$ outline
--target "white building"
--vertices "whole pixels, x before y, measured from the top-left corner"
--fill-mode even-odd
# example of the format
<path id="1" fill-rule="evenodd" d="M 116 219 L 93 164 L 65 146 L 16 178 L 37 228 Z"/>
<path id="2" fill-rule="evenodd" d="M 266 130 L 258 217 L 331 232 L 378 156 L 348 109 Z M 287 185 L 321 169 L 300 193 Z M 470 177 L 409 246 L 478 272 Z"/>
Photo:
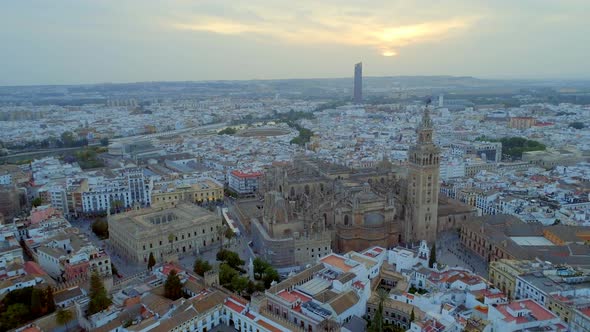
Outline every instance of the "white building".
<path id="1" fill-rule="evenodd" d="M 547 331 L 566 331 L 566 326 L 561 323 L 559 317 L 535 301 L 530 299 L 511 302 L 510 304 L 499 304 L 495 306 L 488 306 L 489 310 L 488 319 L 491 323 L 490 332 L 502 332 L 525 331 L 544 328 Z"/>
<path id="2" fill-rule="evenodd" d="M 460 159 L 446 159 L 441 162 L 439 167 L 440 169 L 440 176 L 441 180 L 446 181 L 450 179 L 456 178 L 460 178 L 465 176 L 465 162 Z"/>
<path id="3" fill-rule="evenodd" d="M 231 172 L 230 171 L 228 185 L 230 189 L 240 195 L 247 194 L 251 194 L 257 191 L 259 187 L 259 182 L 263 175 L 262 172 L 244 172 L 236 170 Z"/>
<path id="4" fill-rule="evenodd" d="M 119 176 L 114 178 L 106 178 L 102 176 L 88 178 L 88 191 L 82 192 L 82 206 L 83 212 L 88 213 L 106 211 L 110 209 L 113 202 L 118 201 L 122 203 L 121 208 L 127 208 L 137 203 L 144 206 L 151 205 L 151 198 L 153 187 L 153 180 L 145 176 L 141 168 L 127 168 L 122 170 Z"/>
<path id="5" fill-rule="evenodd" d="M 54 185 L 47 189 L 48 196 L 52 207 L 62 212 L 63 215 L 67 215 L 69 213 L 68 202 L 68 196 L 66 191 L 64 187 L 60 185 Z"/>
<path id="6" fill-rule="evenodd" d="M 403 270 L 409 270 L 418 264 L 422 264 L 423 266 L 427 266 L 430 255 L 430 250 L 427 245 L 426 241 L 421 241 L 420 246 L 416 249 L 410 249 L 402 247 L 397 247 L 387 251 L 387 260 L 389 264 L 395 266 L 396 272 L 400 272 Z"/>

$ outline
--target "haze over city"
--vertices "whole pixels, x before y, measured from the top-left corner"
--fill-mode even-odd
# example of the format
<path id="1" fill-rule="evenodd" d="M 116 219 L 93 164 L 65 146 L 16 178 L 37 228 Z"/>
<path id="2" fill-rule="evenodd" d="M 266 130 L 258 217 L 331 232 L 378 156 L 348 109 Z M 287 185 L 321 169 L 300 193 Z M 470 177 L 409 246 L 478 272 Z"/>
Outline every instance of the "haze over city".
<path id="1" fill-rule="evenodd" d="M 590 12 L 590 2 L 583 0 L 470 1 L 466 0 L 439 1 L 383 0 L 362 1 L 281 1 L 259 0 L 245 2 L 224 0 L 186 1 L 181 0 L 163 1 L 72 1 L 7 1 L 2 4 L 0 37 L 3 41 L 0 62 L 3 68 L 0 85 L 71 84 L 113 82 L 302 78 L 345 77 L 349 75 L 349 64 L 362 60 L 365 64 L 365 76 L 418 75 L 449 75 L 487 78 L 590 79 L 590 67 L 584 57 L 590 53 L 590 44 L 585 41 L 590 30 L 585 13 Z"/>

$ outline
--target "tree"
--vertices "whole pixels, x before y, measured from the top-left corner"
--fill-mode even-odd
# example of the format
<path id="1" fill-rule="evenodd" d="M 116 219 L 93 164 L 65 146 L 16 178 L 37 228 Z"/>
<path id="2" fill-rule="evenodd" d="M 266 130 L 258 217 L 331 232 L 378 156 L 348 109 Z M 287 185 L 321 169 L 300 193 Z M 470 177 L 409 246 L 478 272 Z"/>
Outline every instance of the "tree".
<path id="1" fill-rule="evenodd" d="M 224 225 L 221 225 L 223 226 L 217 226 L 217 229 L 216 229 L 218 237 L 220 240 L 220 253 L 223 249 L 223 239 L 225 235 L 225 228 L 228 226 Z"/>
<path id="2" fill-rule="evenodd" d="M 235 233 L 233 231 L 230 227 L 227 227 L 225 230 L 224 235 L 225 239 L 226 237 L 231 244 L 231 239 L 235 237 Z"/>
<path id="3" fill-rule="evenodd" d="M 234 275 L 231 281 L 231 288 L 240 295 L 248 286 L 249 281 L 247 277 L 241 277 L 237 275 Z"/>
<path id="4" fill-rule="evenodd" d="M 124 202 L 120 200 L 114 200 L 111 202 L 111 206 L 112 212 L 117 213 L 118 213 L 123 206 L 124 206 Z"/>
<path id="5" fill-rule="evenodd" d="M 55 311 L 54 292 L 52 286 L 47 286 L 44 292 L 45 313 L 52 313 Z"/>
<path id="6" fill-rule="evenodd" d="M 212 267 L 209 262 L 206 261 L 201 259 L 197 259 L 194 263 L 193 271 L 199 275 L 204 277 L 204 273 L 211 270 L 213 268 Z"/>
<path id="7" fill-rule="evenodd" d="M 413 307 L 411 312 L 410 319 L 410 323 L 414 321 L 415 319 L 415 315 Z"/>
<path id="8" fill-rule="evenodd" d="M 228 127 L 218 132 L 218 135 L 233 135 L 237 133 L 237 130 L 231 127 Z"/>
<path id="9" fill-rule="evenodd" d="M 220 264 L 219 273 L 219 278 L 220 284 L 227 287 L 229 284 L 231 287 L 231 281 L 233 277 L 238 275 L 238 272 L 225 263 Z"/>
<path id="10" fill-rule="evenodd" d="M 106 220 L 102 219 L 98 219 L 92 223 L 92 230 L 100 239 L 104 239 L 108 238 L 109 233 L 108 232 L 108 223 Z"/>
<path id="11" fill-rule="evenodd" d="M 70 310 L 65 310 L 61 309 L 57 311 L 56 316 L 56 323 L 60 325 L 65 325 L 66 329 L 67 332 L 69 328 L 68 323 L 73 320 L 74 316 Z"/>
<path id="12" fill-rule="evenodd" d="M 435 262 L 436 264 L 436 245 L 434 242 L 431 248 L 430 255 L 429 259 L 428 264 L 430 268 L 433 268 L 434 264 Z"/>
<path id="13" fill-rule="evenodd" d="M 43 202 L 41 198 L 39 197 L 36 198 L 31 201 L 31 203 L 33 207 L 37 207 L 43 204 Z"/>
<path id="14" fill-rule="evenodd" d="M 73 132 L 66 131 L 61 134 L 61 141 L 65 147 L 70 147 L 74 145 L 74 137 L 72 133 Z"/>
<path id="15" fill-rule="evenodd" d="M 382 332 L 383 330 L 383 305 L 384 301 L 388 298 L 389 294 L 386 290 L 382 288 L 378 288 L 377 293 L 379 303 L 377 311 L 371 323 L 371 331 L 378 332 Z"/>
<path id="16" fill-rule="evenodd" d="M 90 284 L 90 289 L 89 296 L 90 300 L 87 313 L 88 315 L 92 315 L 101 311 L 107 308 L 111 305 L 112 301 L 109 297 L 104 285 L 100 276 L 96 270 L 94 270 L 91 275 Z"/>
<path id="17" fill-rule="evenodd" d="M 267 262 L 258 257 L 253 260 L 254 274 L 254 276 L 256 280 L 262 279 L 262 276 L 266 268 L 270 266 Z"/>
<path id="18" fill-rule="evenodd" d="M 585 128 L 585 124 L 581 122 L 572 122 L 574 123 L 570 123 L 569 126 L 570 127 L 578 130 L 581 129 Z"/>
<path id="19" fill-rule="evenodd" d="M 147 269 L 151 271 L 153 267 L 154 265 L 155 267 L 156 262 L 155 258 L 152 252 L 150 252 L 150 256 L 149 254 Z"/>
<path id="20" fill-rule="evenodd" d="M 244 261 L 240 259 L 239 255 L 235 252 L 228 250 L 224 249 L 217 253 L 217 260 L 226 262 L 230 267 L 241 271 L 242 270 L 240 266 L 244 265 Z"/>
<path id="21" fill-rule="evenodd" d="M 3 331 L 7 331 L 25 323 L 28 319 L 29 312 L 28 308 L 25 304 L 21 303 L 16 303 L 9 306 L 0 316 L 0 327 Z"/>
<path id="22" fill-rule="evenodd" d="M 268 289 L 273 281 L 277 281 L 277 283 L 280 279 L 279 275 L 276 269 L 275 269 L 271 266 L 267 266 L 264 271 L 264 275 L 263 279 L 265 287 L 266 288 Z"/>
<path id="23" fill-rule="evenodd" d="M 31 294 L 31 307 L 30 305 L 31 314 L 36 317 L 40 316 L 42 313 L 42 297 L 43 295 L 41 290 L 37 288 L 33 288 Z"/>
<path id="24" fill-rule="evenodd" d="M 249 280 L 247 289 L 246 289 L 249 294 L 253 294 L 255 292 L 264 292 L 265 289 L 264 284 L 263 282 L 255 282 L 251 280 Z"/>
<path id="25" fill-rule="evenodd" d="M 169 299 L 176 300 L 182 297 L 183 292 L 182 289 L 182 284 L 178 275 L 175 270 L 171 270 L 168 276 L 164 286 L 164 296 Z"/>

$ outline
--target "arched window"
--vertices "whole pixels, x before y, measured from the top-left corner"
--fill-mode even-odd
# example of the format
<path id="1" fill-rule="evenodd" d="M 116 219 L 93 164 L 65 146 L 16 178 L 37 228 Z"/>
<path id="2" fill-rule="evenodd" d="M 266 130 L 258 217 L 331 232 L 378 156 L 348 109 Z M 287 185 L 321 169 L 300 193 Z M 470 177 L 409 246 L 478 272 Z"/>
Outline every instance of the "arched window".
<path id="1" fill-rule="evenodd" d="M 290 196 L 291 198 L 295 197 L 295 191 L 294 187 L 291 187 L 290 192 Z"/>
<path id="2" fill-rule="evenodd" d="M 350 216 L 346 215 L 344 217 L 344 225 L 347 226 L 349 225 L 349 217 Z"/>

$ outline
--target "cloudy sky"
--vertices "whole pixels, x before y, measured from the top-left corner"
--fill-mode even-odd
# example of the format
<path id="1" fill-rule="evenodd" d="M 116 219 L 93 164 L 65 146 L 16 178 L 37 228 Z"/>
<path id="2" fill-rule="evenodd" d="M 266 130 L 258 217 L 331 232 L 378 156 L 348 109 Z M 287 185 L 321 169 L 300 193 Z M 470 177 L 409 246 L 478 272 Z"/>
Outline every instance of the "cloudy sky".
<path id="1" fill-rule="evenodd" d="M 0 0 L 0 85 L 58 84 L 147 81 L 340 77 L 352 76 L 354 62 L 363 61 L 365 75 L 376 76 L 403 75 L 468 75 L 485 78 L 590 78 L 590 26 L 587 15 L 590 11 L 590 0 L 308 0 L 52 0 Z"/>

